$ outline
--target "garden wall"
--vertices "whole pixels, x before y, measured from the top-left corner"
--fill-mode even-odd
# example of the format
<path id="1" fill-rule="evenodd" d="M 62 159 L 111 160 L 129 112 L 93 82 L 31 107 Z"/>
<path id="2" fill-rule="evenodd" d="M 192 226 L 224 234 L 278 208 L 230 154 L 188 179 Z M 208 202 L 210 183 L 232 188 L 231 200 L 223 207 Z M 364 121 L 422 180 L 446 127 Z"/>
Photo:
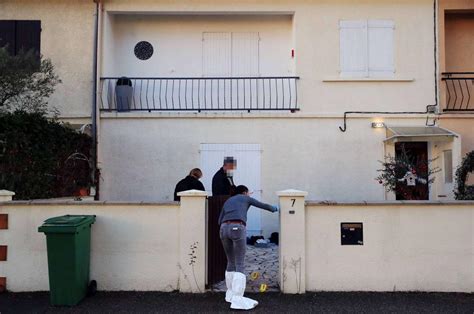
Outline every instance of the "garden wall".
<path id="1" fill-rule="evenodd" d="M 8 219 L 7 229 L 0 230 L 0 244 L 7 247 L 6 261 L 0 261 L 0 277 L 6 278 L 6 288 L 10 291 L 49 291 L 46 239 L 44 234 L 38 232 L 38 228 L 46 218 L 69 214 L 97 215 L 96 222 L 92 225 L 91 268 L 90 278 L 98 281 L 98 290 L 137 290 L 197 292 L 205 287 L 205 193 L 200 192 L 185 192 L 181 202 L 157 203 L 104 202 L 84 201 L 35 201 L 25 202 L 19 201 L 0 203 L 0 214 Z M 192 276 L 192 269 L 189 263 L 191 246 L 196 243 L 194 271 L 196 278 Z"/>
<path id="2" fill-rule="evenodd" d="M 281 196 L 281 279 L 284 292 L 299 293 L 306 291 L 416 291 L 474 292 L 474 201 L 423 202 L 417 201 L 406 202 L 336 203 L 304 201 L 304 192 L 290 191 Z M 361 242 L 354 245 L 342 245 L 342 223 L 350 223 L 345 240 L 355 235 L 358 223 L 362 223 L 362 235 Z"/>

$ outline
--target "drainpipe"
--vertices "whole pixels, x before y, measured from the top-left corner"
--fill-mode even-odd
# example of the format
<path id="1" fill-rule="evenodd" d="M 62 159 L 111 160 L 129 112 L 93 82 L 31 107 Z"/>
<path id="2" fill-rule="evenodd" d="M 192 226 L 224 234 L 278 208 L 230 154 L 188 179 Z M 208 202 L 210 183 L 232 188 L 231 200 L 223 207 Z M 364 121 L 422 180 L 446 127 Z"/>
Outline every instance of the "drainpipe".
<path id="1" fill-rule="evenodd" d="M 98 201 L 99 195 L 99 187 L 97 175 L 97 72 L 97 63 L 98 55 L 97 57 L 98 47 L 98 26 L 99 10 L 100 0 L 93 0 L 96 4 L 96 10 L 94 26 L 93 65 L 93 74 L 92 113 L 92 137 L 93 141 L 92 154 L 92 181 L 95 186 L 96 192 L 94 198 Z"/>

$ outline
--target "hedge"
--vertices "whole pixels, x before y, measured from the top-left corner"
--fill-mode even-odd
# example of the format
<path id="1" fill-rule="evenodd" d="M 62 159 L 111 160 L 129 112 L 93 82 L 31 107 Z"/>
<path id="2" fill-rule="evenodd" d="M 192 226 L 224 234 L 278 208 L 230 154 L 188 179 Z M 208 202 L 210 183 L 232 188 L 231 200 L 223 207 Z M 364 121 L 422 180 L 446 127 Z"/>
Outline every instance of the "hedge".
<path id="1" fill-rule="evenodd" d="M 21 111 L 11 113 L 5 112 L 0 114 L 0 188 L 16 192 L 15 198 L 20 200 L 70 196 L 81 186 L 87 186 L 91 185 L 90 174 L 90 153 L 92 146 L 92 138 L 85 134 L 81 134 L 66 125 L 54 120 L 50 120 L 39 113 L 28 113 Z"/>

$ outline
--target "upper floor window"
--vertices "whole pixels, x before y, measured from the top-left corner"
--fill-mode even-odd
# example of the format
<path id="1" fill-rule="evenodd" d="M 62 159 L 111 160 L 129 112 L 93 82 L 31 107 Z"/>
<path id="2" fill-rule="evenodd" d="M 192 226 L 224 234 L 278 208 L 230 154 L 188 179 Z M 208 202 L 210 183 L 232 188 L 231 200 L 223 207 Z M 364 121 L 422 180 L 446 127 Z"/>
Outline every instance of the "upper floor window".
<path id="1" fill-rule="evenodd" d="M 7 46 L 8 52 L 12 55 L 17 55 L 22 51 L 27 52 L 33 49 L 39 60 L 40 52 L 40 43 L 41 21 L 33 20 L 28 21 L 20 20 L 0 20 L 0 48 Z"/>
<path id="2" fill-rule="evenodd" d="M 395 72 L 394 63 L 394 22 L 390 20 L 342 20 L 340 23 L 340 69 L 341 77 L 367 78 L 388 77 L 393 77 Z"/>

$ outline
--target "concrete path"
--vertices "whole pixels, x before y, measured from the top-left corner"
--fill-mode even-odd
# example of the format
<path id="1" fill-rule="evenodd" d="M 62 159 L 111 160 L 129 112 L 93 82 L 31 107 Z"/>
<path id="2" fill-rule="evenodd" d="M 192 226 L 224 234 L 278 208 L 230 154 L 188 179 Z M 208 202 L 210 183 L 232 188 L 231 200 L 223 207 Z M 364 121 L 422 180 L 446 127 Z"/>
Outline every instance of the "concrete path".
<path id="1" fill-rule="evenodd" d="M 252 313 L 397 313 L 461 313 L 472 314 L 474 310 L 474 294 L 424 293 L 308 293 L 304 295 L 283 295 L 279 293 L 248 294 L 261 303 Z M 77 306 L 70 308 L 58 308 L 50 307 L 48 292 L 38 293 L 8 293 L 0 294 L 0 310 L 1 314 L 12 313 L 157 313 L 224 313 L 229 312 L 229 305 L 225 302 L 223 293 L 189 294 L 146 292 L 99 292 L 96 296 L 85 299 Z"/>
<path id="2" fill-rule="evenodd" d="M 261 284 L 267 284 L 267 291 L 280 291 L 278 280 L 279 263 L 278 254 L 278 246 L 270 243 L 268 248 L 261 248 L 251 245 L 247 245 L 245 260 L 245 264 L 247 279 L 247 283 L 246 292 L 259 292 Z M 215 291 L 226 291 L 225 281 L 223 281 L 213 286 Z M 252 272 L 258 274 L 256 278 L 251 276 Z"/>

